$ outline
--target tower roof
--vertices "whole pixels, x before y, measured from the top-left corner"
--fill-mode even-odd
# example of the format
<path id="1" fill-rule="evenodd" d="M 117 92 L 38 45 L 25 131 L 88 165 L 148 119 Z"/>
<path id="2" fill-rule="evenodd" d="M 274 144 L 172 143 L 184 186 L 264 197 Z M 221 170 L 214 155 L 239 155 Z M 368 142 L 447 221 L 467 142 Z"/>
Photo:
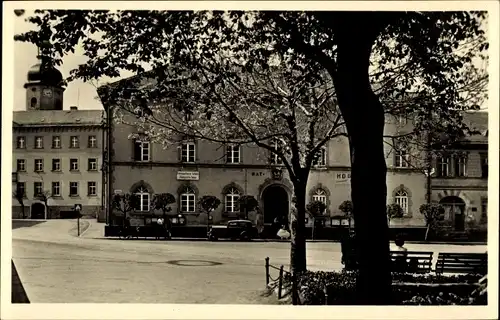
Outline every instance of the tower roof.
<path id="1" fill-rule="evenodd" d="M 54 67 L 49 64 L 44 63 L 40 62 L 30 68 L 27 74 L 27 82 L 25 87 L 30 84 L 43 84 L 51 86 L 56 86 L 61 87 L 63 84 L 63 77 L 61 72 Z"/>

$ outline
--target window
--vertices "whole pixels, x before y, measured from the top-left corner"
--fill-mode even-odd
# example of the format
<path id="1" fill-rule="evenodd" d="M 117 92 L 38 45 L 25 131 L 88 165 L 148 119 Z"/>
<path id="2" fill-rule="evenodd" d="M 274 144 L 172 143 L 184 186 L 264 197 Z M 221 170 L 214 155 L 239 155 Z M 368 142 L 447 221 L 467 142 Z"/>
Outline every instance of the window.
<path id="1" fill-rule="evenodd" d="M 272 153 L 271 156 L 270 163 L 276 165 L 282 165 L 283 163 L 282 159 L 275 153 Z M 277 152 L 282 152 L 283 150 L 282 143 L 278 140 L 276 139 L 274 142 L 274 150 Z"/>
<path id="2" fill-rule="evenodd" d="M 240 196 L 240 195 L 239 191 L 235 188 L 230 188 L 225 196 L 225 211 L 228 212 L 232 213 L 240 211 L 239 210 L 238 200 Z"/>
<path id="3" fill-rule="evenodd" d="M 409 166 L 409 154 L 407 148 L 404 144 L 398 143 L 395 147 L 394 167 L 399 168 L 408 168 Z"/>
<path id="4" fill-rule="evenodd" d="M 142 141 L 136 140 L 134 143 L 135 148 L 134 149 L 134 160 L 137 161 L 146 162 L 150 161 L 150 143 L 146 141 Z"/>
<path id="5" fill-rule="evenodd" d="M 21 136 L 17 137 L 17 148 L 20 149 L 25 149 L 26 147 L 26 138 L 24 136 Z"/>
<path id="6" fill-rule="evenodd" d="M 34 162 L 35 168 L 35 172 L 43 172 L 43 159 L 35 159 Z"/>
<path id="7" fill-rule="evenodd" d="M 97 148 L 97 140 L 96 136 L 92 135 L 90 137 L 89 135 L 88 142 L 88 147 L 91 148 Z"/>
<path id="8" fill-rule="evenodd" d="M 406 191 L 402 190 L 399 191 L 395 193 L 395 203 L 399 205 L 403 210 L 403 213 L 406 214 L 408 213 L 408 195 Z"/>
<path id="9" fill-rule="evenodd" d="M 52 171 L 61 171 L 61 160 L 59 159 L 52 159 Z"/>
<path id="10" fill-rule="evenodd" d="M 466 156 L 460 155 L 456 155 L 458 156 L 454 157 L 455 176 L 460 177 L 465 177 L 466 175 Z"/>
<path id="11" fill-rule="evenodd" d="M 23 198 L 26 197 L 26 186 L 25 182 L 17 182 L 16 187 L 16 193 L 19 197 L 21 194 Z"/>
<path id="12" fill-rule="evenodd" d="M 70 147 L 73 148 L 79 148 L 79 137 L 77 136 L 71 136 L 70 139 Z"/>
<path id="13" fill-rule="evenodd" d="M 97 159 L 95 158 L 89 158 L 88 161 L 88 170 L 91 171 L 97 171 Z"/>
<path id="14" fill-rule="evenodd" d="M 71 160 L 70 158 L 70 171 L 77 171 L 79 170 L 78 163 L 78 159 L 76 159 L 72 158 Z"/>
<path id="15" fill-rule="evenodd" d="M 22 172 L 26 171 L 26 164 L 25 159 L 18 159 L 17 162 L 17 170 L 18 172 Z"/>
<path id="16" fill-rule="evenodd" d="M 232 145 L 228 146 L 227 147 L 226 151 L 227 155 L 227 163 L 233 164 L 241 162 L 240 161 L 240 146 L 238 145 L 230 146 Z"/>
<path id="17" fill-rule="evenodd" d="M 149 211 L 150 205 L 150 195 L 148 191 L 145 187 L 140 187 L 136 189 L 135 194 L 138 196 L 139 200 L 138 205 L 136 208 L 137 211 L 144 212 Z"/>
<path id="18" fill-rule="evenodd" d="M 191 187 L 187 186 L 183 190 L 180 195 L 180 204 L 181 212 L 195 212 L 195 203 L 196 198 L 195 196 L 195 192 Z"/>
<path id="19" fill-rule="evenodd" d="M 184 162 L 188 162 L 192 163 L 195 162 L 195 144 L 193 143 L 183 143 L 181 147 L 181 161 Z"/>
<path id="20" fill-rule="evenodd" d="M 43 137 L 39 136 L 38 136 L 36 137 L 35 138 L 35 149 L 42 149 L 43 147 Z"/>
<path id="21" fill-rule="evenodd" d="M 481 177 L 483 178 L 487 178 L 488 176 L 488 156 L 486 153 L 482 153 L 480 154 L 481 162 Z"/>
<path id="22" fill-rule="evenodd" d="M 96 182 L 90 181 L 88 183 L 88 195 L 91 196 L 96 196 L 97 194 L 97 186 Z"/>
<path id="23" fill-rule="evenodd" d="M 52 182 L 52 196 L 60 196 L 60 182 Z"/>
<path id="24" fill-rule="evenodd" d="M 326 166 L 326 148 L 324 147 L 322 147 L 313 159 L 312 164 L 315 167 L 322 167 Z"/>
<path id="25" fill-rule="evenodd" d="M 70 185 L 69 193 L 70 193 L 69 195 L 73 197 L 78 196 L 78 182 L 70 182 L 69 187 Z"/>
<path id="26" fill-rule="evenodd" d="M 312 201 L 319 201 L 324 203 L 325 205 L 327 202 L 327 196 L 326 192 L 322 189 L 317 189 L 315 193 L 314 193 L 312 197 Z"/>
<path id="27" fill-rule="evenodd" d="M 61 140 L 60 136 L 53 136 L 52 139 L 52 147 L 53 149 L 57 149 L 61 148 Z"/>
<path id="28" fill-rule="evenodd" d="M 34 182 L 34 197 L 37 197 L 43 193 L 43 187 L 42 182 Z"/>
<path id="29" fill-rule="evenodd" d="M 450 164 L 451 160 L 449 156 L 440 156 L 437 160 L 437 176 L 440 177 L 448 177 L 450 174 Z"/>

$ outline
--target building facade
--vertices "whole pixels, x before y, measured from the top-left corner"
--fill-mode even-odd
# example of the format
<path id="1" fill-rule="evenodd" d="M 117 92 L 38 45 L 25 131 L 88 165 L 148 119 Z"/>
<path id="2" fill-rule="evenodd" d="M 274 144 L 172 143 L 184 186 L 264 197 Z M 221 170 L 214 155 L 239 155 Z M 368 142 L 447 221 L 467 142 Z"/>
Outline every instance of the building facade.
<path id="1" fill-rule="evenodd" d="M 144 139 L 130 139 L 131 136 L 140 136 L 138 129 L 131 125 L 111 122 L 109 128 L 109 194 L 135 193 L 140 197 L 140 203 L 130 215 L 137 224 L 143 223 L 144 217 L 161 214 L 151 209 L 151 199 L 155 193 L 172 193 L 177 200 L 172 206 L 171 216 L 182 214 L 187 220 L 188 225 L 207 225 L 208 216 L 200 211 L 196 200 L 205 195 L 212 195 L 221 199 L 221 204 L 212 214 L 212 223 L 219 224 L 242 217 L 235 200 L 242 195 L 253 195 L 258 201 L 265 225 L 271 225 L 277 216 L 288 215 L 291 209 L 293 193 L 293 185 L 284 166 L 279 164 L 267 151 L 252 145 L 231 147 L 200 140 L 187 140 L 167 148 Z M 462 158 L 450 155 L 448 171 L 443 172 L 440 157 L 434 156 L 432 162 L 433 167 L 430 186 L 421 164 L 412 165 L 411 157 L 426 159 L 426 153 L 421 150 L 411 156 L 402 149 L 396 149 L 392 143 L 386 143 L 388 204 L 397 203 L 404 209 L 403 217 L 389 220 L 390 226 L 396 228 L 425 228 L 426 222 L 419 209 L 422 204 L 427 203 L 427 193 L 430 187 L 431 200 L 446 205 L 446 218 L 459 231 L 474 225 L 464 222 L 473 218 L 477 223 L 475 227 L 486 227 L 486 220 L 481 217 L 486 215 L 485 208 L 477 209 L 487 200 L 487 178 L 483 175 L 484 163 L 482 158 L 487 147 L 487 137 L 481 134 L 480 143 L 473 142 L 477 137 L 465 140 L 455 146 L 457 151 L 467 147 L 467 153 L 462 153 Z M 339 137 L 328 142 L 310 173 L 307 186 L 307 202 L 318 200 L 325 202 L 327 208 L 325 215 L 330 218 L 342 215 L 339 209 L 340 203 L 350 199 L 350 158 L 347 138 Z M 411 129 L 411 121 L 404 117 L 387 117 L 385 131 L 389 135 Z M 108 207 L 107 222 L 112 225 L 120 225 L 124 215 Z M 487 114 L 473 115 L 474 121 L 481 121 L 480 125 L 487 128 Z M 334 226 L 336 219 L 325 219 L 325 227 Z M 105 107 L 108 119 L 113 119 L 110 106 Z M 248 219 L 257 222 L 256 212 L 251 212 Z M 307 219 L 306 226 L 312 226 L 312 219 Z"/>
<path id="2" fill-rule="evenodd" d="M 57 69 L 45 66 L 41 62 L 30 69 L 26 85 L 26 110 L 13 112 L 13 195 L 12 214 L 13 218 L 47 219 L 63 217 L 73 212 L 75 205 L 80 205 L 84 216 L 96 217 L 104 212 L 105 199 L 104 176 L 102 171 L 103 159 L 103 145 L 105 130 L 103 130 L 103 110 L 78 110 L 76 106 L 66 110 L 62 109 L 64 88 L 62 75 Z"/>

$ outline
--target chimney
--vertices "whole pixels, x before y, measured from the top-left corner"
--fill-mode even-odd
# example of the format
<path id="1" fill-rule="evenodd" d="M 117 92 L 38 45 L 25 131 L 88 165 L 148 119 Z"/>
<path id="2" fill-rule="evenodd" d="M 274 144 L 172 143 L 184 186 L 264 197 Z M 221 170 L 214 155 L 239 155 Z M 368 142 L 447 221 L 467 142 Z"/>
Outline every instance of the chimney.
<path id="1" fill-rule="evenodd" d="M 78 107 L 76 106 L 70 106 L 70 110 L 73 111 L 79 110 L 78 109 Z"/>

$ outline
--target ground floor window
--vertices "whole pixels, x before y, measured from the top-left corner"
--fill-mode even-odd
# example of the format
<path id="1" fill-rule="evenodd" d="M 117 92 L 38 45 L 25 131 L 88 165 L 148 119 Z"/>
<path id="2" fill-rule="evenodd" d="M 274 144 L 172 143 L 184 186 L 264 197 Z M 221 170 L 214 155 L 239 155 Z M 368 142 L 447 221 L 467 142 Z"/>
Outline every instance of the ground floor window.
<path id="1" fill-rule="evenodd" d="M 141 212 L 145 212 L 149 211 L 150 205 L 150 195 L 148 191 L 145 187 L 138 187 L 135 191 L 134 193 L 138 196 L 138 202 L 136 208 L 136 210 Z"/>
<path id="2" fill-rule="evenodd" d="M 180 195 L 180 208 L 181 212 L 185 212 L 189 213 L 191 212 L 195 212 L 195 207 L 196 199 L 195 192 L 191 187 L 187 186 L 182 190 L 182 191 Z"/>
<path id="3" fill-rule="evenodd" d="M 404 214 L 408 214 L 409 210 L 409 201 L 408 194 L 407 192 L 403 190 L 398 190 L 400 191 L 396 192 L 395 199 L 395 203 L 399 205 L 402 209 Z"/>

